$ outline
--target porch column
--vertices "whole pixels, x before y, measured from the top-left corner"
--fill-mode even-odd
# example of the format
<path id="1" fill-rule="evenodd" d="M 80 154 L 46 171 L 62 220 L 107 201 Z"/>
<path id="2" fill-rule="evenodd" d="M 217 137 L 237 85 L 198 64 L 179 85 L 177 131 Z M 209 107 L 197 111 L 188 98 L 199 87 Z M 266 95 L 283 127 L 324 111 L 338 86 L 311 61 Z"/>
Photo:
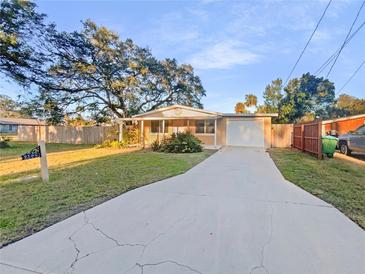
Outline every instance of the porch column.
<path id="1" fill-rule="evenodd" d="M 215 119 L 214 126 L 214 145 L 216 149 L 217 146 L 217 119 Z"/>
<path id="2" fill-rule="evenodd" d="M 165 120 L 162 120 L 162 127 L 163 141 L 165 138 Z"/>
<path id="3" fill-rule="evenodd" d="M 141 120 L 141 142 L 143 148 L 144 146 L 144 122 L 145 121 Z"/>
<path id="4" fill-rule="evenodd" d="M 119 128 L 118 141 L 121 142 L 123 141 L 123 122 L 124 124 L 123 120 L 120 124 L 119 122 Z"/>

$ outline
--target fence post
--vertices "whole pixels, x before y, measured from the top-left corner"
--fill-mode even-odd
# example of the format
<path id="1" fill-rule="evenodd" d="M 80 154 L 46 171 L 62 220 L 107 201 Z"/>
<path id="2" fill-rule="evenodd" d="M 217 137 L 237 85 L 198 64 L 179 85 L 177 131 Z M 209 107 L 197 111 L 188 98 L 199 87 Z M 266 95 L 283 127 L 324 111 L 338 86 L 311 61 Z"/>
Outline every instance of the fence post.
<path id="1" fill-rule="evenodd" d="M 322 159 L 323 158 L 322 151 L 322 119 L 318 120 L 318 125 L 317 123 L 318 131 L 318 159 Z"/>
<path id="2" fill-rule="evenodd" d="M 304 133 L 304 124 L 301 124 L 301 150 L 304 151 L 305 151 L 305 140 L 304 136 L 305 138 Z"/>

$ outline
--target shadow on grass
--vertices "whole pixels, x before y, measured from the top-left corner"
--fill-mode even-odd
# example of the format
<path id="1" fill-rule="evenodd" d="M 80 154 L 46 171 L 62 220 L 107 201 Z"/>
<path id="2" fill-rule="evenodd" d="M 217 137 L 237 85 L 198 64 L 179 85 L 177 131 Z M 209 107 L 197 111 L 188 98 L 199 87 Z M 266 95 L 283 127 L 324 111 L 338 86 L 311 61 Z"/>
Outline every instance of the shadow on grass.
<path id="1" fill-rule="evenodd" d="M 208 151 L 192 155 L 184 154 L 175 154 L 157 153 L 145 151 L 136 151 L 128 153 L 110 155 L 92 160 L 81 161 L 68 166 L 51 170 L 49 183 L 44 183 L 39 180 L 25 183 L 18 182 L 0 185 L 0 195 L 2 199 L 0 206 L 0 227 L 1 231 L 0 238 L 2 245 L 6 245 L 42 229 L 65 218 L 101 203 L 132 189 L 182 173 L 186 171 L 213 153 Z"/>
<path id="2" fill-rule="evenodd" d="M 36 143 L 32 142 L 9 142 L 10 147 L 8 148 L 4 148 L 0 149 L 0 156 L 1 154 L 0 161 L 2 161 L 16 158 L 20 158 L 21 155 L 27 152 L 28 152 L 37 145 Z M 95 145 L 75 144 L 65 144 L 47 143 L 46 146 L 47 153 L 66 151 L 70 151 L 84 149 L 91 148 Z"/>

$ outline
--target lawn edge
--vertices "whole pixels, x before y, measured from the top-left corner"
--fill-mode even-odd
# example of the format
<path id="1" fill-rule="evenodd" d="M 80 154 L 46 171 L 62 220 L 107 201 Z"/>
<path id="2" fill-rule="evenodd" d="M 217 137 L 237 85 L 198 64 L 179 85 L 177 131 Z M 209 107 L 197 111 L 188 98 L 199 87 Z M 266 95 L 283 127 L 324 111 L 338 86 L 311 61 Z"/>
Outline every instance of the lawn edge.
<path id="1" fill-rule="evenodd" d="M 52 222 L 46 225 L 41 227 L 39 230 L 35 230 L 28 234 L 5 243 L 0 243 L 0 250 L 5 247 L 9 245 L 31 236 L 58 223 L 63 221 L 78 214 L 86 211 L 92 208 L 99 206 L 104 203 L 112 200 L 120 196 L 136 189 L 144 187 L 148 185 L 154 184 L 167 179 L 182 175 L 189 171 L 203 162 L 212 156 L 221 149 L 205 149 L 213 152 L 207 156 L 207 157 L 199 161 L 195 164 L 186 170 L 182 172 L 157 180 L 146 183 L 141 185 L 135 186 L 131 186 L 125 191 L 113 196 L 103 199 L 97 200 L 96 204 L 90 205 L 92 206 L 79 207 L 76 209 L 68 211 L 71 213 L 59 219 L 56 222 Z M 185 154 L 183 153 L 175 153 L 178 154 Z M 165 153 L 163 152 L 157 152 L 160 153 Z M 144 150 L 147 151 L 149 150 Z"/>
<path id="2" fill-rule="evenodd" d="M 287 178 L 285 176 L 281 171 L 276 162 L 271 155 L 270 151 L 272 150 L 270 149 L 267 150 L 270 157 L 283 178 L 286 182 L 290 183 L 296 187 L 319 199 L 327 204 L 331 206 L 338 211 L 343 215 L 349 220 L 355 224 L 361 229 L 364 231 L 365 231 L 365 224 L 364 226 L 357 222 L 349 216 L 339 208 L 328 201 L 323 199 L 310 191 L 305 189 L 291 181 Z M 302 152 L 300 151 L 298 150 L 298 152 Z"/>

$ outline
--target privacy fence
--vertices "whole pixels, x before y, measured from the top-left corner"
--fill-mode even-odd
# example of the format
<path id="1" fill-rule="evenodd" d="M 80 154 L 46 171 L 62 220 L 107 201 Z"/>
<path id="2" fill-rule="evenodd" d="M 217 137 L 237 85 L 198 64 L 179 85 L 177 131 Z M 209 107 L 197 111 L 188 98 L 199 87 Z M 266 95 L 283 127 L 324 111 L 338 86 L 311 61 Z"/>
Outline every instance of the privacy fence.
<path id="1" fill-rule="evenodd" d="M 272 124 L 271 142 L 271 146 L 274 148 L 280 148 L 291 147 L 292 143 L 293 124 Z"/>
<path id="2" fill-rule="evenodd" d="M 118 139 L 118 126 L 93 126 L 91 127 L 81 126 L 18 126 L 18 132 L 15 140 L 22 141 L 36 142 L 42 139 L 48 143 L 58 143 L 81 144 L 97 144 L 101 143 L 106 140 Z"/>
<path id="3" fill-rule="evenodd" d="M 293 127 L 293 147 L 294 147 L 303 151 L 311 153 L 315 155 L 320 159 L 322 158 L 322 120 L 317 121 L 308 123 L 294 124 Z"/>
<path id="4" fill-rule="evenodd" d="M 48 143 L 58 143 L 81 144 L 99 144 L 106 140 L 118 139 L 118 125 L 113 126 L 69 126 L 18 126 L 18 132 L 14 139 L 21 141 L 36 142 L 42 139 Z M 271 141 L 273 147 L 291 147 L 293 139 L 293 124 L 272 124 Z M 127 128 L 124 132 L 125 134 L 131 129 Z"/>

